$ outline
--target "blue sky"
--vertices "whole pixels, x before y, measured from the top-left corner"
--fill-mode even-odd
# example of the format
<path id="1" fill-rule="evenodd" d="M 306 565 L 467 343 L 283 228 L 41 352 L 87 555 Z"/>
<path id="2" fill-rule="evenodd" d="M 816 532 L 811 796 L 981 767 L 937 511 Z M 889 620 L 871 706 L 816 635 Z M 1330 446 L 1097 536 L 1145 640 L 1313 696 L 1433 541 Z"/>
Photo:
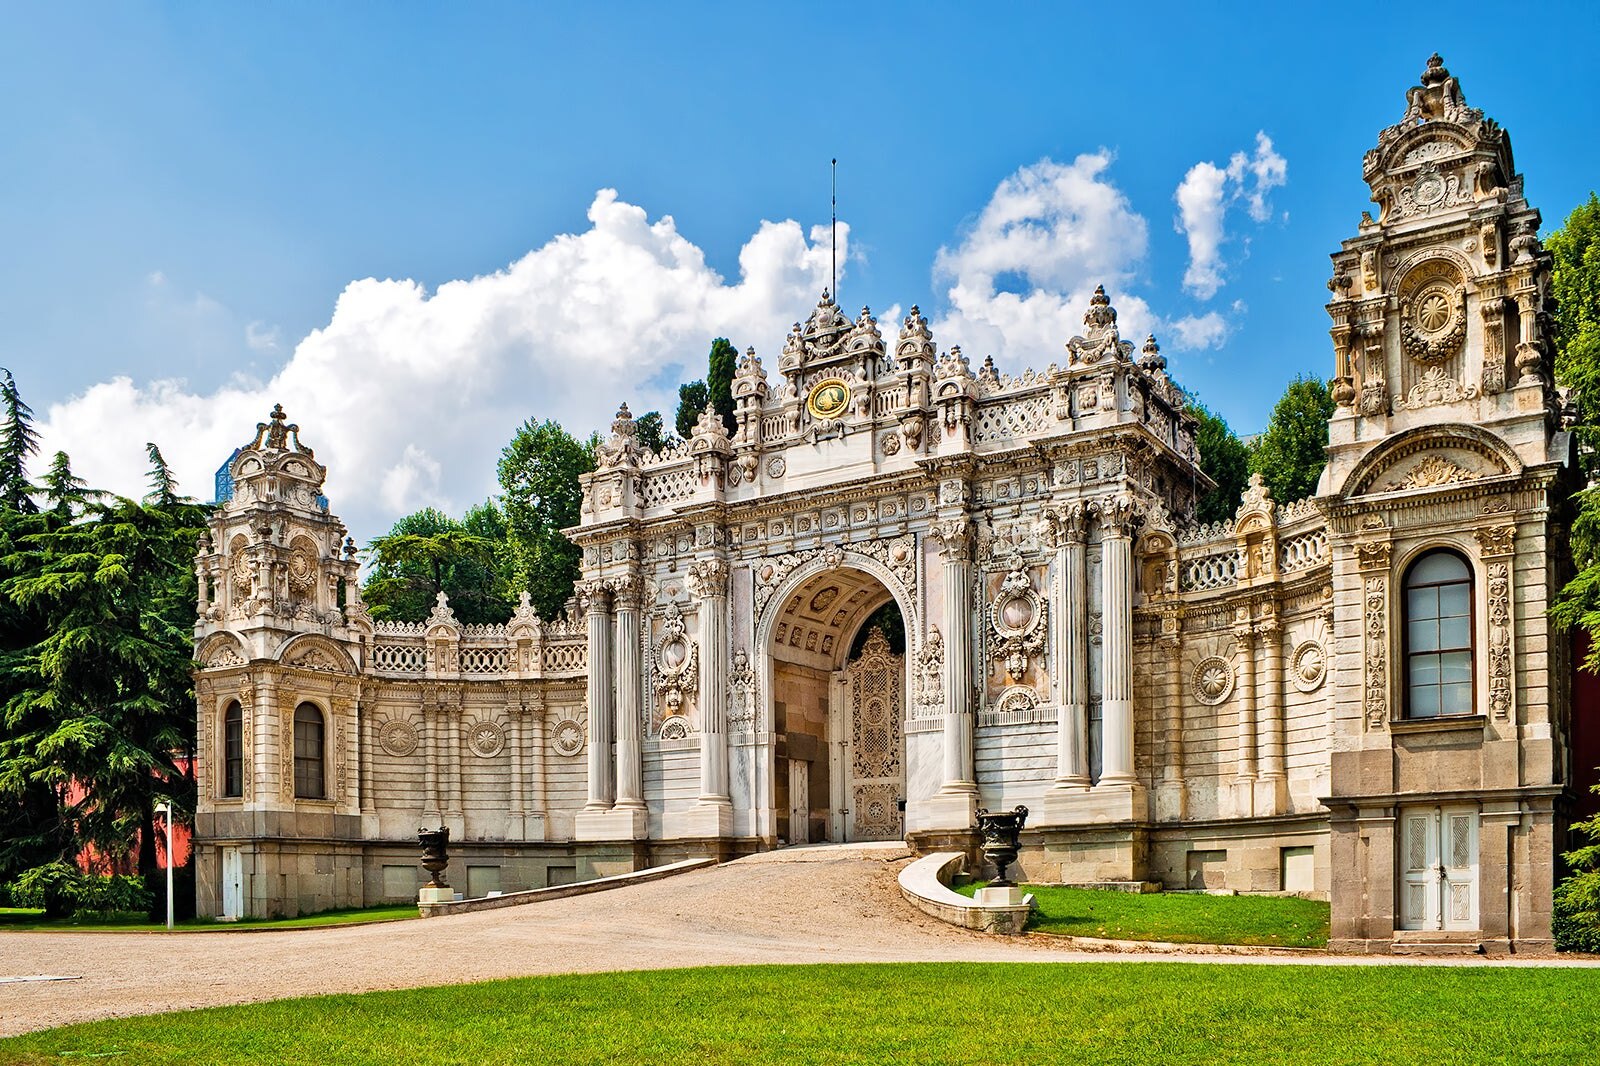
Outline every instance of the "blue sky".
<path id="1" fill-rule="evenodd" d="M 1509 128 L 1529 197 L 1552 227 L 1600 181 L 1600 112 L 1587 59 L 1600 43 L 1600 17 L 1590 5 L 1522 6 L 1519 25 L 1379 11 L 1357 22 L 1330 8 L 1178 6 L 736 5 L 128 5 L 9 5 L 0 11 L 0 174 L 0 355 L 43 420 L 48 448 L 64 447 L 90 481 L 128 492 L 139 488 L 146 439 L 162 444 L 191 493 L 209 495 L 208 473 L 279 399 L 330 467 L 330 494 L 361 540 L 424 503 L 459 511 L 492 491 L 494 458 L 521 419 L 558 417 L 580 433 L 603 423 L 618 400 L 660 406 L 720 332 L 774 360 L 788 322 L 804 316 L 827 277 L 828 159 L 839 157 L 840 215 L 848 241 L 840 303 L 898 315 L 915 302 L 935 321 L 936 339 L 1015 370 L 1056 360 L 1096 281 L 1105 281 L 1130 333 L 1155 328 L 1177 377 L 1243 432 L 1258 429 L 1291 376 L 1328 373 L 1326 258 L 1369 206 L 1359 162 L 1437 49 L 1473 104 Z"/>

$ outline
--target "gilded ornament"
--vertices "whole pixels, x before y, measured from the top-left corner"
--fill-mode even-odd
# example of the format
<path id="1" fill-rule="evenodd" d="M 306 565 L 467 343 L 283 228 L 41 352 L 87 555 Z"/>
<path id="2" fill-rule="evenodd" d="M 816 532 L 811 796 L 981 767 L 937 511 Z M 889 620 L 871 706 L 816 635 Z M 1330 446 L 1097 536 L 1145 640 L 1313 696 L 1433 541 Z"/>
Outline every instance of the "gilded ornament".
<path id="1" fill-rule="evenodd" d="M 812 417 L 821 420 L 830 420 L 839 418 L 848 410 L 851 393 L 850 384 L 841 378 L 828 378 L 816 383 L 808 393 L 806 407 Z"/>

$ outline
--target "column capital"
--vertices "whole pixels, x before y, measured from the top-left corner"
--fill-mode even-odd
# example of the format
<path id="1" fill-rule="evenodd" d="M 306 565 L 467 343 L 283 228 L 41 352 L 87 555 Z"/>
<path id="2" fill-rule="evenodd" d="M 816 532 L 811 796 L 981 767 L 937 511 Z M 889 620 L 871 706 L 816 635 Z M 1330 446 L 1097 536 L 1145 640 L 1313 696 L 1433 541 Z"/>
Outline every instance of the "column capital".
<path id="1" fill-rule="evenodd" d="M 1050 547 L 1061 548 L 1073 544 L 1082 544 L 1086 541 L 1087 525 L 1087 512 L 1084 504 L 1079 501 L 1046 508 L 1038 524 L 1039 532 Z"/>
<path id="2" fill-rule="evenodd" d="M 702 559 L 691 564 L 686 575 L 686 584 L 692 595 L 701 600 L 727 595 L 731 568 L 726 561 L 719 559 Z"/>
<path id="3" fill-rule="evenodd" d="M 1094 509 L 1100 518 L 1105 536 L 1115 538 L 1131 538 L 1139 516 L 1137 506 L 1131 495 L 1124 493 L 1106 496 L 1094 504 Z"/>
<path id="4" fill-rule="evenodd" d="M 601 580 L 585 580 L 577 583 L 575 591 L 580 609 L 589 614 L 603 615 L 609 613 L 612 591 L 607 581 Z"/>
<path id="5" fill-rule="evenodd" d="M 948 562 L 963 562 L 969 560 L 971 547 L 974 536 L 974 529 L 970 518 L 964 514 L 936 519 L 930 524 L 930 534 L 940 541 L 940 555 Z"/>
<path id="6" fill-rule="evenodd" d="M 608 579 L 605 584 L 615 610 L 629 610 L 636 611 L 640 610 L 643 588 L 642 579 L 636 574 L 631 573 Z"/>

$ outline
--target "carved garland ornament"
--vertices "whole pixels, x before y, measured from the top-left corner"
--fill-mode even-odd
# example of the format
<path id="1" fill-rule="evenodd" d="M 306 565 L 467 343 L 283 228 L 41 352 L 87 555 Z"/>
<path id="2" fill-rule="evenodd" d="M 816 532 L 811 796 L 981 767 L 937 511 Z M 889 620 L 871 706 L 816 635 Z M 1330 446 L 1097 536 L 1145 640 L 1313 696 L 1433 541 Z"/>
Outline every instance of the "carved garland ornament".
<path id="1" fill-rule="evenodd" d="M 1489 651 L 1490 682 L 1489 701 L 1492 714 L 1497 719 L 1508 719 L 1511 705 L 1511 643 L 1510 569 L 1508 563 L 1501 561 L 1488 564 L 1488 603 L 1490 632 Z"/>
<path id="2" fill-rule="evenodd" d="M 1222 657 L 1213 655 L 1200 660 L 1194 669 L 1192 679 L 1195 698 L 1204 705 L 1213 706 L 1223 703 L 1230 695 L 1234 686 L 1234 672 L 1230 663 Z"/>
<path id="3" fill-rule="evenodd" d="M 1048 605 L 1033 588 L 1027 571 L 1019 554 L 1013 553 L 1009 561 L 1009 569 L 1001 584 L 999 592 L 989 607 L 989 622 L 996 639 L 992 654 L 1012 679 L 1021 680 L 1028 670 L 1030 657 L 1042 652 L 1045 640 L 1045 621 Z"/>
<path id="4" fill-rule="evenodd" d="M 685 694 L 693 691 L 698 679 L 698 646 L 686 637 L 686 629 L 679 606 L 669 602 L 663 628 L 663 638 L 655 650 L 656 694 L 657 701 L 667 717 L 679 716 Z"/>
<path id="5" fill-rule="evenodd" d="M 1450 359 L 1460 351 L 1466 335 L 1465 293 L 1451 281 L 1435 280 L 1426 284 L 1414 294 L 1401 302 L 1401 338 L 1405 350 L 1410 357 L 1423 364 L 1436 365 Z"/>
<path id="6" fill-rule="evenodd" d="M 1383 729 L 1389 719 L 1389 703 L 1387 669 L 1387 576 L 1376 575 L 1365 578 L 1364 589 L 1365 628 L 1364 683 L 1364 705 L 1368 729 Z"/>

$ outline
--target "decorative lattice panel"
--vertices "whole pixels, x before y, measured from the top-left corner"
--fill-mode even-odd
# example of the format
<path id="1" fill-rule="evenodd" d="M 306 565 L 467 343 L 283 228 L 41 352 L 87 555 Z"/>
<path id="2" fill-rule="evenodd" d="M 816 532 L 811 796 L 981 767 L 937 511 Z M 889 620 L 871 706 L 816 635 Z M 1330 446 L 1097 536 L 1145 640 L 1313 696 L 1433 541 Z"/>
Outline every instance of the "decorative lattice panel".
<path id="1" fill-rule="evenodd" d="M 426 668 L 426 648 L 419 644 L 374 644 L 372 658 L 374 669 L 381 672 L 398 673 L 423 673 Z"/>
<path id="2" fill-rule="evenodd" d="M 1236 585 L 1239 565 L 1237 549 L 1230 548 L 1227 552 L 1205 556 L 1184 562 L 1181 571 L 1181 591 L 1198 591 Z"/>
<path id="3" fill-rule="evenodd" d="M 1054 416 L 1047 393 L 983 404 L 978 408 L 975 421 L 975 439 L 979 441 L 1008 439 L 1038 433 L 1054 424 Z"/>

